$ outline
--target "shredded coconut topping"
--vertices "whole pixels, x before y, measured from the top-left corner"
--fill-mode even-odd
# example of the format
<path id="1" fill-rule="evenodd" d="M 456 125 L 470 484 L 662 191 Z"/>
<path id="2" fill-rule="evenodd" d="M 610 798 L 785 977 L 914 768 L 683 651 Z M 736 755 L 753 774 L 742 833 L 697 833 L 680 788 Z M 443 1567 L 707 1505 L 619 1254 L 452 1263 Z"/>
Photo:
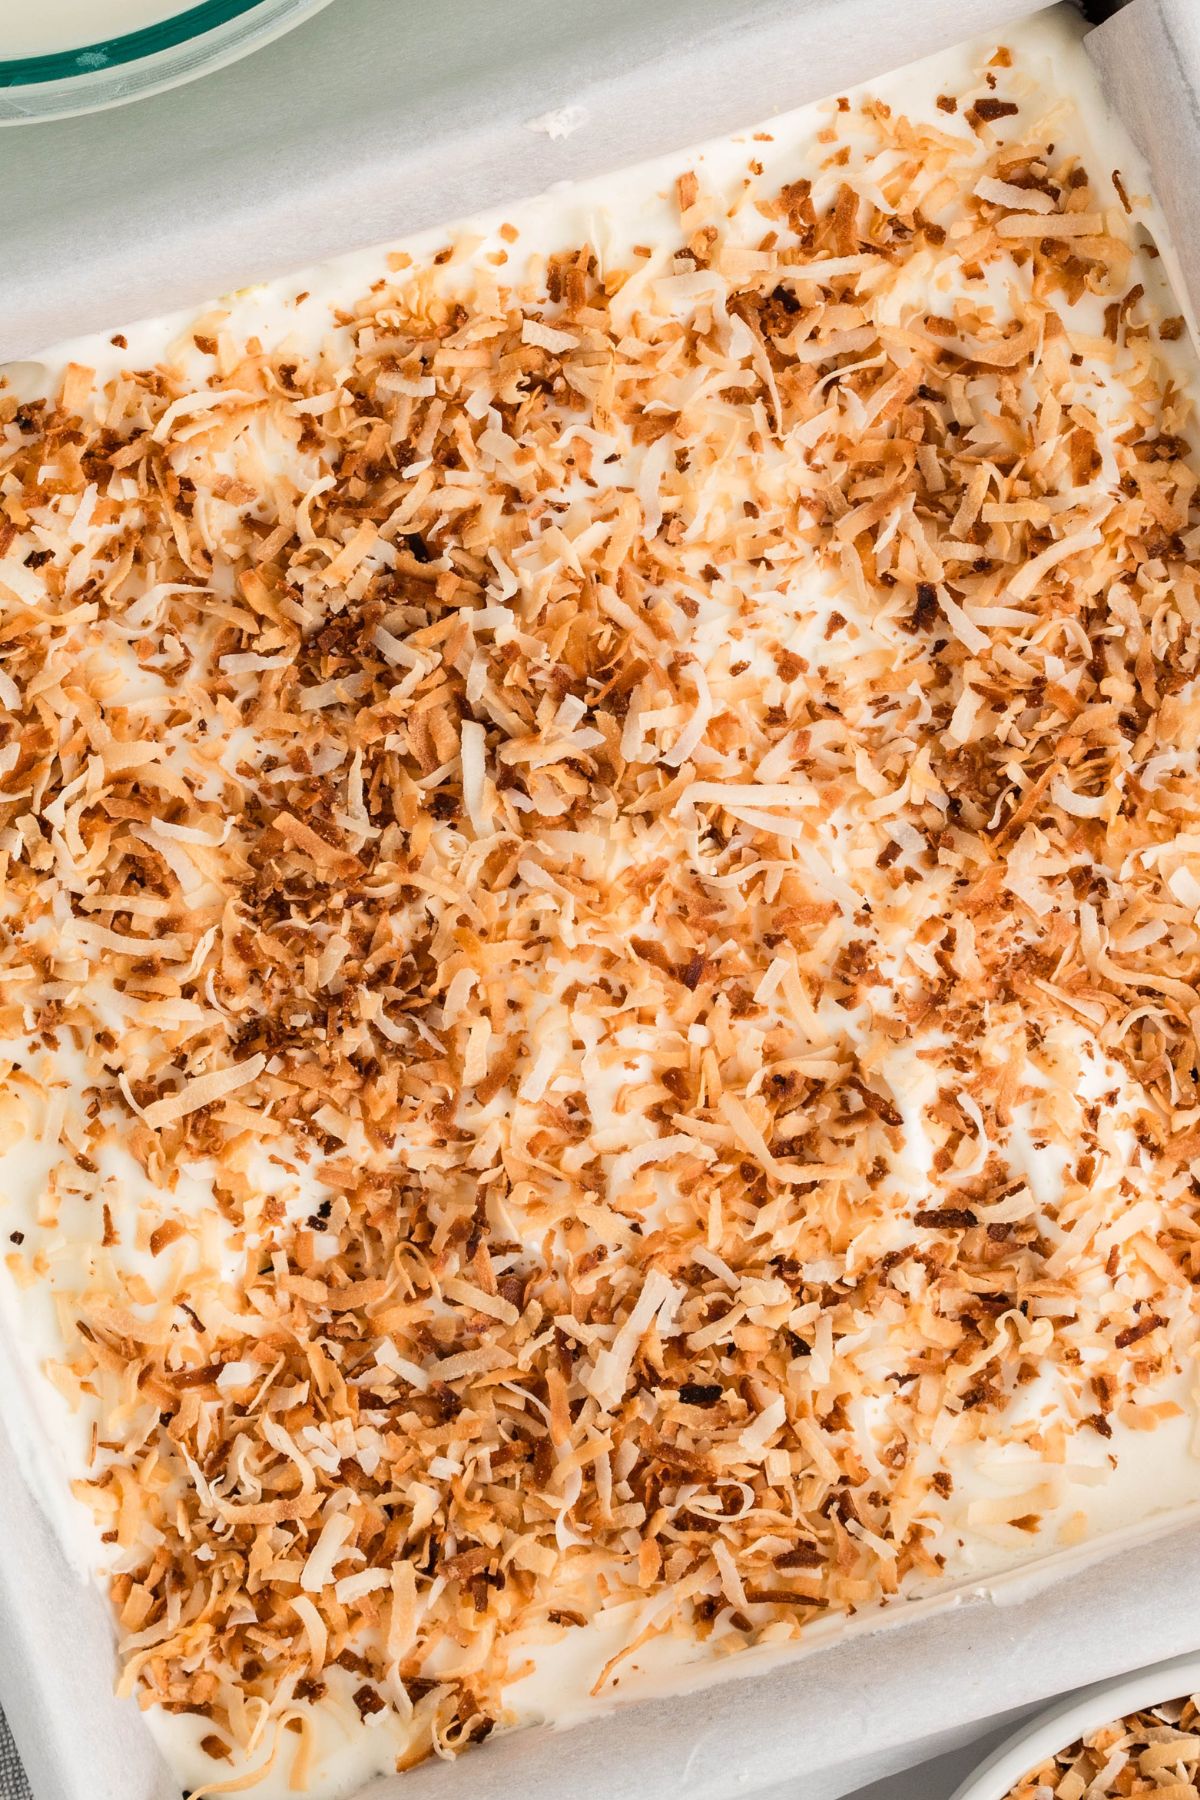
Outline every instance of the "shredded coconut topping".
<path id="1" fill-rule="evenodd" d="M 1188 416 L 1114 193 L 1005 96 L 1024 92 L 1006 50 L 934 125 L 871 102 L 829 114 L 815 177 L 718 198 L 681 176 L 678 237 L 616 259 L 587 243 L 501 265 L 462 251 L 391 269 L 313 350 L 237 337 L 213 311 L 177 358 L 101 381 L 81 365 L 33 402 L 0 387 L 0 976 L 4 1133 L 55 1145 L 38 1227 L 8 1258 L 21 1281 L 49 1280 L 48 1246 L 70 1208 L 90 1233 L 89 1279 L 57 1296 L 69 1348 L 53 1376 L 98 1418 L 84 1497 L 104 1528 L 127 1691 L 209 1721 L 212 1766 L 264 1743 L 306 1756 L 310 1708 L 324 1702 L 411 1721 L 406 1762 L 454 1751 L 502 1723 L 514 1656 L 618 1605 L 636 1622 L 596 1689 L 650 1636 L 677 1632 L 720 1649 L 796 1637 L 819 1611 L 855 1611 L 941 1574 L 947 1532 L 1027 1542 L 1062 1501 L 1062 1466 L 1179 1410 L 1163 1389 L 1195 1342 L 1200 928 L 1200 524 Z M 999 1453 L 1028 1472 L 997 1499 L 960 1501 L 954 1458 Z M 136 1172 L 154 1204 L 122 1200 Z"/>
<path id="2" fill-rule="evenodd" d="M 1125 1796 L 1154 1795 L 1160 1800 L 1194 1800 L 1200 1792 L 1200 1713 L 1195 1696 L 1171 1701 L 1117 1721 L 1069 1745 L 1018 1781 L 1006 1800 L 1122 1800 Z"/>

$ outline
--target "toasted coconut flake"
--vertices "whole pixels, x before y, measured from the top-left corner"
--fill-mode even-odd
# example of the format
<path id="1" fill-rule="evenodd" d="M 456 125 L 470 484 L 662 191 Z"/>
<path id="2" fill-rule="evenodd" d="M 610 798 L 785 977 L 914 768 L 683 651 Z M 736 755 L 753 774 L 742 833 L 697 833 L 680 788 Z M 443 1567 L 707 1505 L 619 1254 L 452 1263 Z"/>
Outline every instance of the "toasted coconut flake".
<path id="1" fill-rule="evenodd" d="M 328 1632 L 321 1614 L 308 1596 L 302 1594 L 291 1597 L 290 1604 L 302 1622 L 308 1640 L 310 1673 L 315 1676 L 319 1674 L 325 1664 L 328 1642 Z"/>
<path id="2" fill-rule="evenodd" d="M 981 199 L 1017 212 L 1044 215 L 1055 211 L 1055 203 L 1051 195 L 1032 187 L 1018 186 L 990 175 L 983 175 L 975 184 L 974 192 Z"/>
<path id="3" fill-rule="evenodd" d="M 1081 528 L 1048 547 L 1020 569 L 1008 584 L 1008 593 L 1014 600 L 1023 601 L 1030 596 L 1046 574 L 1060 563 L 1077 554 L 1096 547 L 1102 540 L 1099 527 L 1089 525 Z"/>
<path id="4" fill-rule="evenodd" d="M 354 1527 L 353 1521 L 346 1512 L 340 1512 L 327 1518 L 317 1540 L 304 1565 L 300 1578 L 301 1586 L 309 1592 L 319 1592 L 331 1583 L 334 1570 L 348 1538 L 353 1535 Z"/>
<path id="5" fill-rule="evenodd" d="M 523 321 L 521 331 L 522 342 L 539 347 L 557 354 L 577 349 L 579 345 L 579 339 L 570 332 L 554 329 L 535 319 L 526 317 Z"/>
<path id="6" fill-rule="evenodd" d="M 1104 230 L 1104 220 L 1100 214 L 1077 212 L 1047 215 L 1039 212 L 1009 213 L 996 224 L 996 231 L 1001 238 L 1033 238 L 1042 239 L 1099 236 Z"/>
<path id="7" fill-rule="evenodd" d="M 242 1063 L 215 1070 L 192 1079 L 184 1088 L 160 1098 L 145 1109 L 143 1116 L 147 1124 L 156 1129 L 174 1123 L 254 1082 L 266 1065 L 266 1057 L 259 1052 Z"/>
<path id="8" fill-rule="evenodd" d="M 463 796 L 472 825 L 483 836 L 490 827 L 492 814 L 486 791 L 485 734 L 483 726 L 475 720 L 464 720 L 461 729 L 461 745 Z"/>

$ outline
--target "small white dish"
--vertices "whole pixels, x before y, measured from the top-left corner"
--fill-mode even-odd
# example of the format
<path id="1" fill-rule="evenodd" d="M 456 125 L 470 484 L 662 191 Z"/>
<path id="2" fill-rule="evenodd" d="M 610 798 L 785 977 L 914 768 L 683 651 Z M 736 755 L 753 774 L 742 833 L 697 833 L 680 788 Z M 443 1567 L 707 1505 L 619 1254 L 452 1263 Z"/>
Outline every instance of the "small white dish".
<path id="1" fill-rule="evenodd" d="M 1091 1686 L 1033 1718 L 1008 1739 L 958 1788 L 951 1800 L 1004 1800 L 1017 1781 L 1046 1758 L 1079 1738 L 1127 1715 L 1200 1690 L 1200 1651 L 1182 1656 Z"/>

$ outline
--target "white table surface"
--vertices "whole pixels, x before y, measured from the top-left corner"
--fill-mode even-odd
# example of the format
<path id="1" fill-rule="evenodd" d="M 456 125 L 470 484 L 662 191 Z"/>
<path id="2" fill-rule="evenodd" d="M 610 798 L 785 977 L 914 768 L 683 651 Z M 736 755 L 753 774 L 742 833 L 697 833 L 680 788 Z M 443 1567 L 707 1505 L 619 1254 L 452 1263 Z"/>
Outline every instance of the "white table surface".
<path id="1" fill-rule="evenodd" d="M 993 1746 L 1011 1733 L 1014 1728 L 1010 1725 L 961 1749 L 859 1790 L 846 1800 L 949 1800 L 960 1784 L 983 1759 Z"/>
<path id="2" fill-rule="evenodd" d="M 969 1741 L 900 1773 L 881 1778 L 842 1794 L 842 1800 L 951 1800 L 961 1785 L 994 1750 L 1050 1706 L 1070 1700 L 1069 1692 L 1007 1714 L 1001 1723 L 982 1728 Z M 764 1791 L 760 1800 L 813 1800 L 813 1783 L 800 1776 Z M 831 1771 L 818 1782 L 821 1799 L 842 1789 L 828 1786 Z"/>

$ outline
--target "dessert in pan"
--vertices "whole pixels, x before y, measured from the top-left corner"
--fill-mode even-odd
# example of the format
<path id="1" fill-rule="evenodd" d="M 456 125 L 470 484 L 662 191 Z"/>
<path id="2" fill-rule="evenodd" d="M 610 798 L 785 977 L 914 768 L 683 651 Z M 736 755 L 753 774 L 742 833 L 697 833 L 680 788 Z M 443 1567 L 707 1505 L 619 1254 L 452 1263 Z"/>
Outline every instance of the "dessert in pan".
<path id="1" fill-rule="evenodd" d="M 1104 117 L 1076 27 L 1059 14 L 697 151 L 173 318 L 63 347 L 0 387 L 0 978 L 5 1310 L 72 1505 L 77 1554 L 112 1594 L 121 1675 L 190 1791 L 333 1794 L 531 1719 L 555 1720 L 830 1638 L 848 1621 L 1104 1537 L 1200 1494 L 1192 1441 L 1197 1126 L 1197 520 L 1189 443 L 1195 363 L 1131 151 Z"/>

